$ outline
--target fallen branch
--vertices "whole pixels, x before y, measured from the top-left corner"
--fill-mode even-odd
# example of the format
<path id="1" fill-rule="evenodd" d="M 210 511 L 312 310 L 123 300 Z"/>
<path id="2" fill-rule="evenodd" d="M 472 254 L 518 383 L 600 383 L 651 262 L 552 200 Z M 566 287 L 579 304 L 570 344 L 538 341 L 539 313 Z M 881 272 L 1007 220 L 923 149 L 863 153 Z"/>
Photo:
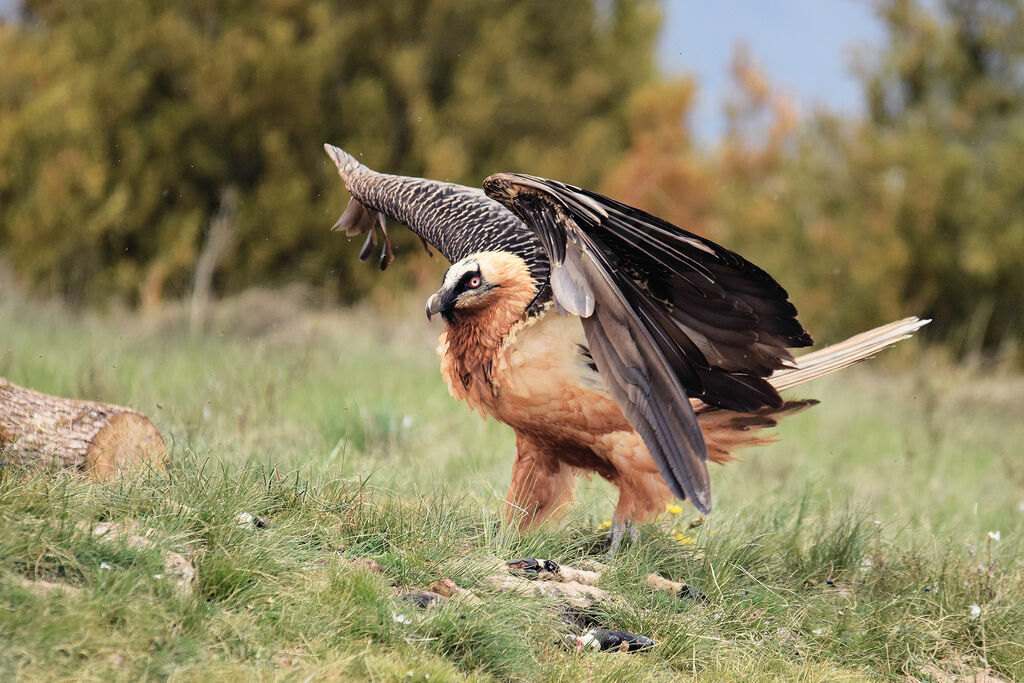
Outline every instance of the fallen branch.
<path id="1" fill-rule="evenodd" d="M 450 599 L 458 599 L 468 604 L 478 605 L 484 602 L 470 591 L 459 586 L 451 579 L 442 579 L 433 583 L 429 588 L 433 592 Z"/>
<path id="2" fill-rule="evenodd" d="M 522 576 L 538 580 L 580 584 L 592 587 L 600 580 L 602 573 L 607 567 L 603 564 L 592 561 L 588 563 L 589 569 L 578 569 L 559 564 L 551 560 L 534 558 L 526 558 L 507 562 L 509 570 Z M 650 574 L 645 580 L 645 584 L 655 590 L 672 594 L 680 598 L 706 602 L 707 598 L 699 589 L 683 583 L 671 581 L 657 574 Z"/>
<path id="3" fill-rule="evenodd" d="M 610 593 L 602 589 L 575 581 L 533 581 L 519 577 L 506 574 L 495 574 L 484 577 L 484 583 L 498 592 L 514 591 L 527 594 L 537 594 L 561 600 L 575 607 L 588 608 L 599 602 L 607 600 L 611 597 Z"/>

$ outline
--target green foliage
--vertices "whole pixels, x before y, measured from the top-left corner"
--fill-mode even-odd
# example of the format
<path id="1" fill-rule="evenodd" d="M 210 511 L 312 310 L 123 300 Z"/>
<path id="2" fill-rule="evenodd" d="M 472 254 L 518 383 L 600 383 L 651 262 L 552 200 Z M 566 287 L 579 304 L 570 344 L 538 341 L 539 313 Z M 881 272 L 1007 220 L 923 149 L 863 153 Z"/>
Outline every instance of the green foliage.
<path id="1" fill-rule="evenodd" d="M 728 131 L 722 144 L 710 151 L 695 149 L 677 123 L 690 111 L 691 83 L 656 82 L 637 92 L 629 105 L 630 149 L 604 179 L 605 191 L 731 246 L 775 275 L 790 292 L 805 324 L 822 340 L 835 339 L 911 313 L 935 319 L 923 334 L 944 341 L 958 354 L 997 350 L 1020 359 L 1024 341 L 1024 180 L 1017 166 L 1024 155 L 1024 6 L 1013 0 L 949 0 L 931 3 L 908 0 L 879 2 L 879 15 L 889 34 L 884 49 L 860 67 L 870 114 L 862 121 L 819 111 L 801 123 L 787 97 L 767 81 L 747 52 L 739 48 L 732 69 L 737 92 L 727 105 Z"/>
<path id="2" fill-rule="evenodd" d="M 381 170 L 477 184 L 488 172 L 520 170 L 596 187 L 727 244 L 779 276 L 817 337 L 831 339 L 910 313 L 936 319 L 926 332 L 960 353 L 999 349 L 1019 352 L 1024 335 L 1024 183 L 1016 166 L 1024 154 L 1024 9 L 1014 0 L 885 0 L 877 10 L 889 34 L 883 50 L 860 66 L 869 115 L 860 121 L 819 112 L 803 123 L 742 50 L 733 66 L 738 96 L 727 103 L 728 135 L 714 151 L 694 147 L 684 124 L 697 83 L 655 78 L 652 47 L 659 21 L 655 0 L 477 3 L 463 0 L 173 3 L 27 0 L 22 19 L 0 27 L 0 251 L 23 281 L 72 301 L 103 302 L 110 296 L 145 305 L 187 294 L 214 216 L 238 193 L 232 245 L 220 261 L 213 286 L 220 294 L 263 283 L 305 282 L 317 298 L 352 300 L 376 285 L 393 291 L 434 276 L 435 265 L 423 259 L 399 259 L 397 275 L 383 278 L 355 261 L 354 245 L 326 229 L 346 200 L 320 143 L 336 142 Z M 416 254 L 420 246 L 404 231 L 397 232 L 399 248 Z M 394 430 L 370 417 L 368 430 Z"/>
<path id="3" fill-rule="evenodd" d="M 1024 181 L 1018 165 L 1024 153 L 1024 40 L 1024 5 L 1006 0 L 947 0 L 930 12 L 917 0 L 891 0 L 880 5 L 880 15 L 889 33 L 886 49 L 864 69 L 863 79 L 870 112 L 865 121 L 844 121 L 828 114 L 818 114 L 789 138 L 792 149 L 780 153 L 772 172 L 744 174 L 727 197 L 733 218 L 745 219 L 734 225 L 736 244 L 780 271 L 799 305 L 835 336 L 910 313 L 935 318 L 927 334 L 948 342 L 957 353 L 991 350 L 1020 351 L 1024 337 Z"/>
<path id="4" fill-rule="evenodd" d="M 878 70 L 866 80 L 872 117 L 859 136 L 868 154 L 851 156 L 852 174 L 876 178 L 862 202 L 870 222 L 877 221 L 871 208 L 885 205 L 884 228 L 895 234 L 908 266 L 895 279 L 899 294 L 935 318 L 939 330 L 955 334 L 959 346 L 968 350 L 1024 338 L 1024 185 L 1018 162 L 1024 155 L 1024 40 L 1024 5 L 1006 0 L 946 0 L 943 14 L 930 18 L 919 3 L 900 0 L 886 6 L 882 15 L 889 29 L 891 47 Z"/>
<path id="5" fill-rule="evenodd" d="M 321 149 L 324 141 L 339 144 L 381 170 L 449 179 L 474 184 L 495 170 L 523 170 L 592 184 L 625 142 L 621 120 L 627 95 L 650 76 L 657 12 L 650 0 L 482 3 L 459 0 L 360 2 L 189 2 L 27 0 L 22 20 L 0 28 L 0 247 L 25 281 L 71 300 L 99 302 L 113 293 L 130 302 L 185 294 L 211 220 L 227 191 L 239 192 L 234 247 L 217 275 L 221 292 L 259 283 L 299 280 L 324 285 L 328 297 L 357 295 L 374 280 L 370 268 L 359 268 L 346 241 L 326 230 L 344 204 L 340 182 Z"/>

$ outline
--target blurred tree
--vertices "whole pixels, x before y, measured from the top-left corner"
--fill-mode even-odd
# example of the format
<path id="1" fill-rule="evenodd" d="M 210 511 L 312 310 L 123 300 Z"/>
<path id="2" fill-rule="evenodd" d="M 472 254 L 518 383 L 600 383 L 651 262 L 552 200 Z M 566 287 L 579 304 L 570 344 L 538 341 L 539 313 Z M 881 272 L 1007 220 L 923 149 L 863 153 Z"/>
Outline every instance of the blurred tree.
<path id="1" fill-rule="evenodd" d="M 1024 180 L 1019 161 L 1024 157 L 1024 5 L 1016 0 L 942 0 L 938 13 L 922 0 L 888 0 L 879 10 L 889 32 L 889 46 L 876 67 L 864 75 L 871 117 L 848 142 L 850 175 L 861 179 L 858 213 L 880 230 L 896 234 L 897 259 L 906 264 L 894 276 L 893 293 L 934 319 L 935 332 L 944 332 L 960 351 L 972 351 L 1006 342 L 1019 345 L 1024 338 Z"/>
<path id="2" fill-rule="evenodd" d="M 650 123 L 679 121 L 680 99 L 669 90 L 652 100 L 649 89 L 638 91 L 631 106 L 646 111 L 646 124 L 632 119 L 630 150 L 606 179 L 606 185 L 625 194 L 622 178 L 630 178 L 638 204 L 677 222 L 703 231 L 749 256 L 780 278 L 801 310 L 803 320 L 824 341 L 904 315 L 917 314 L 936 319 L 927 332 L 947 341 L 959 354 L 1002 347 L 1019 354 L 1024 347 L 1024 180 L 1018 166 L 1024 155 L 1024 5 L 1016 0 L 879 0 L 878 12 L 889 34 L 885 47 L 860 69 L 869 109 L 865 120 L 851 120 L 821 111 L 799 124 L 789 99 L 765 80 L 744 50 L 738 50 L 732 69 L 737 95 L 727 104 L 728 132 L 716 150 L 694 151 L 687 142 L 665 143 L 661 154 L 648 152 L 652 135 L 685 141 L 685 135 Z"/>
<path id="3" fill-rule="evenodd" d="M 237 192 L 233 250 L 224 257 L 214 285 L 221 290 L 292 280 L 329 281 L 342 297 L 355 297 L 375 281 L 369 267 L 354 265 L 354 247 L 326 229 L 344 206 L 343 189 L 321 147 L 326 140 L 339 144 L 377 169 L 476 184 L 488 173 L 504 169 L 537 173 L 593 185 L 625 143 L 625 101 L 653 75 L 652 48 L 660 17 L 652 0 L 479 3 L 466 0 L 382 0 L 378 2 L 276 0 L 265 3 L 194 0 L 166 3 L 155 0 L 26 0 L 19 22 L 0 26 L 0 248 L 28 283 L 73 300 L 100 301 L 114 293 L 131 302 L 184 294 L 222 195 Z"/>
<path id="4" fill-rule="evenodd" d="M 793 253 L 795 269 L 787 279 L 828 333 L 840 334 L 909 313 L 935 318 L 927 333 L 945 340 L 958 354 L 1004 347 L 1020 350 L 1024 332 L 1024 180 L 1016 166 L 1024 150 L 1024 6 L 1014 0 L 946 0 L 936 3 L 913 0 L 884 0 L 877 8 L 889 35 L 885 49 L 860 68 L 869 111 L 865 121 L 848 121 L 820 112 L 802 127 L 785 159 L 780 181 L 769 190 L 777 205 L 775 215 L 754 224 L 764 247 L 777 240 Z M 751 203 L 765 192 L 751 194 Z"/>
<path id="5" fill-rule="evenodd" d="M 689 77 L 673 80 L 655 82 L 637 91 L 629 102 L 627 118 L 631 139 L 630 148 L 610 171 L 603 183 L 603 191 L 621 201 L 640 207 L 656 215 L 665 217 L 688 229 L 707 234 L 709 221 L 714 210 L 714 182 L 705 159 L 694 146 L 687 127 L 687 118 L 693 105 L 696 83 Z"/>

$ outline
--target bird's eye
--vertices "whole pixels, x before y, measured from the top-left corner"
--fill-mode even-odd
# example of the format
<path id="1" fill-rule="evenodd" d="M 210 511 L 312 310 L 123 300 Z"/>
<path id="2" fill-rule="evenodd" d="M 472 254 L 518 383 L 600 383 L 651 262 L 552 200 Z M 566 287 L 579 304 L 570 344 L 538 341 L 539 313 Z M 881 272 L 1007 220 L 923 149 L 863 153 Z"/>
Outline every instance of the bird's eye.
<path id="1" fill-rule="evenodd" d="M 478 288 L 481 284 L 481 278 L 478 276 L 474 276 L 469 279 L 467 284 L 469 288 Z"/>

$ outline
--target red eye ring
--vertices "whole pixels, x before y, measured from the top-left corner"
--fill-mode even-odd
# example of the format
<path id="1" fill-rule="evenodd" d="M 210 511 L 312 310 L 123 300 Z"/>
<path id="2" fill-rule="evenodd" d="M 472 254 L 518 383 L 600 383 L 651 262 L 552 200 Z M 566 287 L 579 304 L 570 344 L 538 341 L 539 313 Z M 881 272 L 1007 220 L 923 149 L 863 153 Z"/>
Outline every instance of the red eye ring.
<path id="1" fill-rule="evenodd" d="M 479 276 L 474 276 L 469 279 L 467 284 L 469 288 L 476 288 L 480 287 L 482 281 Z"/>

